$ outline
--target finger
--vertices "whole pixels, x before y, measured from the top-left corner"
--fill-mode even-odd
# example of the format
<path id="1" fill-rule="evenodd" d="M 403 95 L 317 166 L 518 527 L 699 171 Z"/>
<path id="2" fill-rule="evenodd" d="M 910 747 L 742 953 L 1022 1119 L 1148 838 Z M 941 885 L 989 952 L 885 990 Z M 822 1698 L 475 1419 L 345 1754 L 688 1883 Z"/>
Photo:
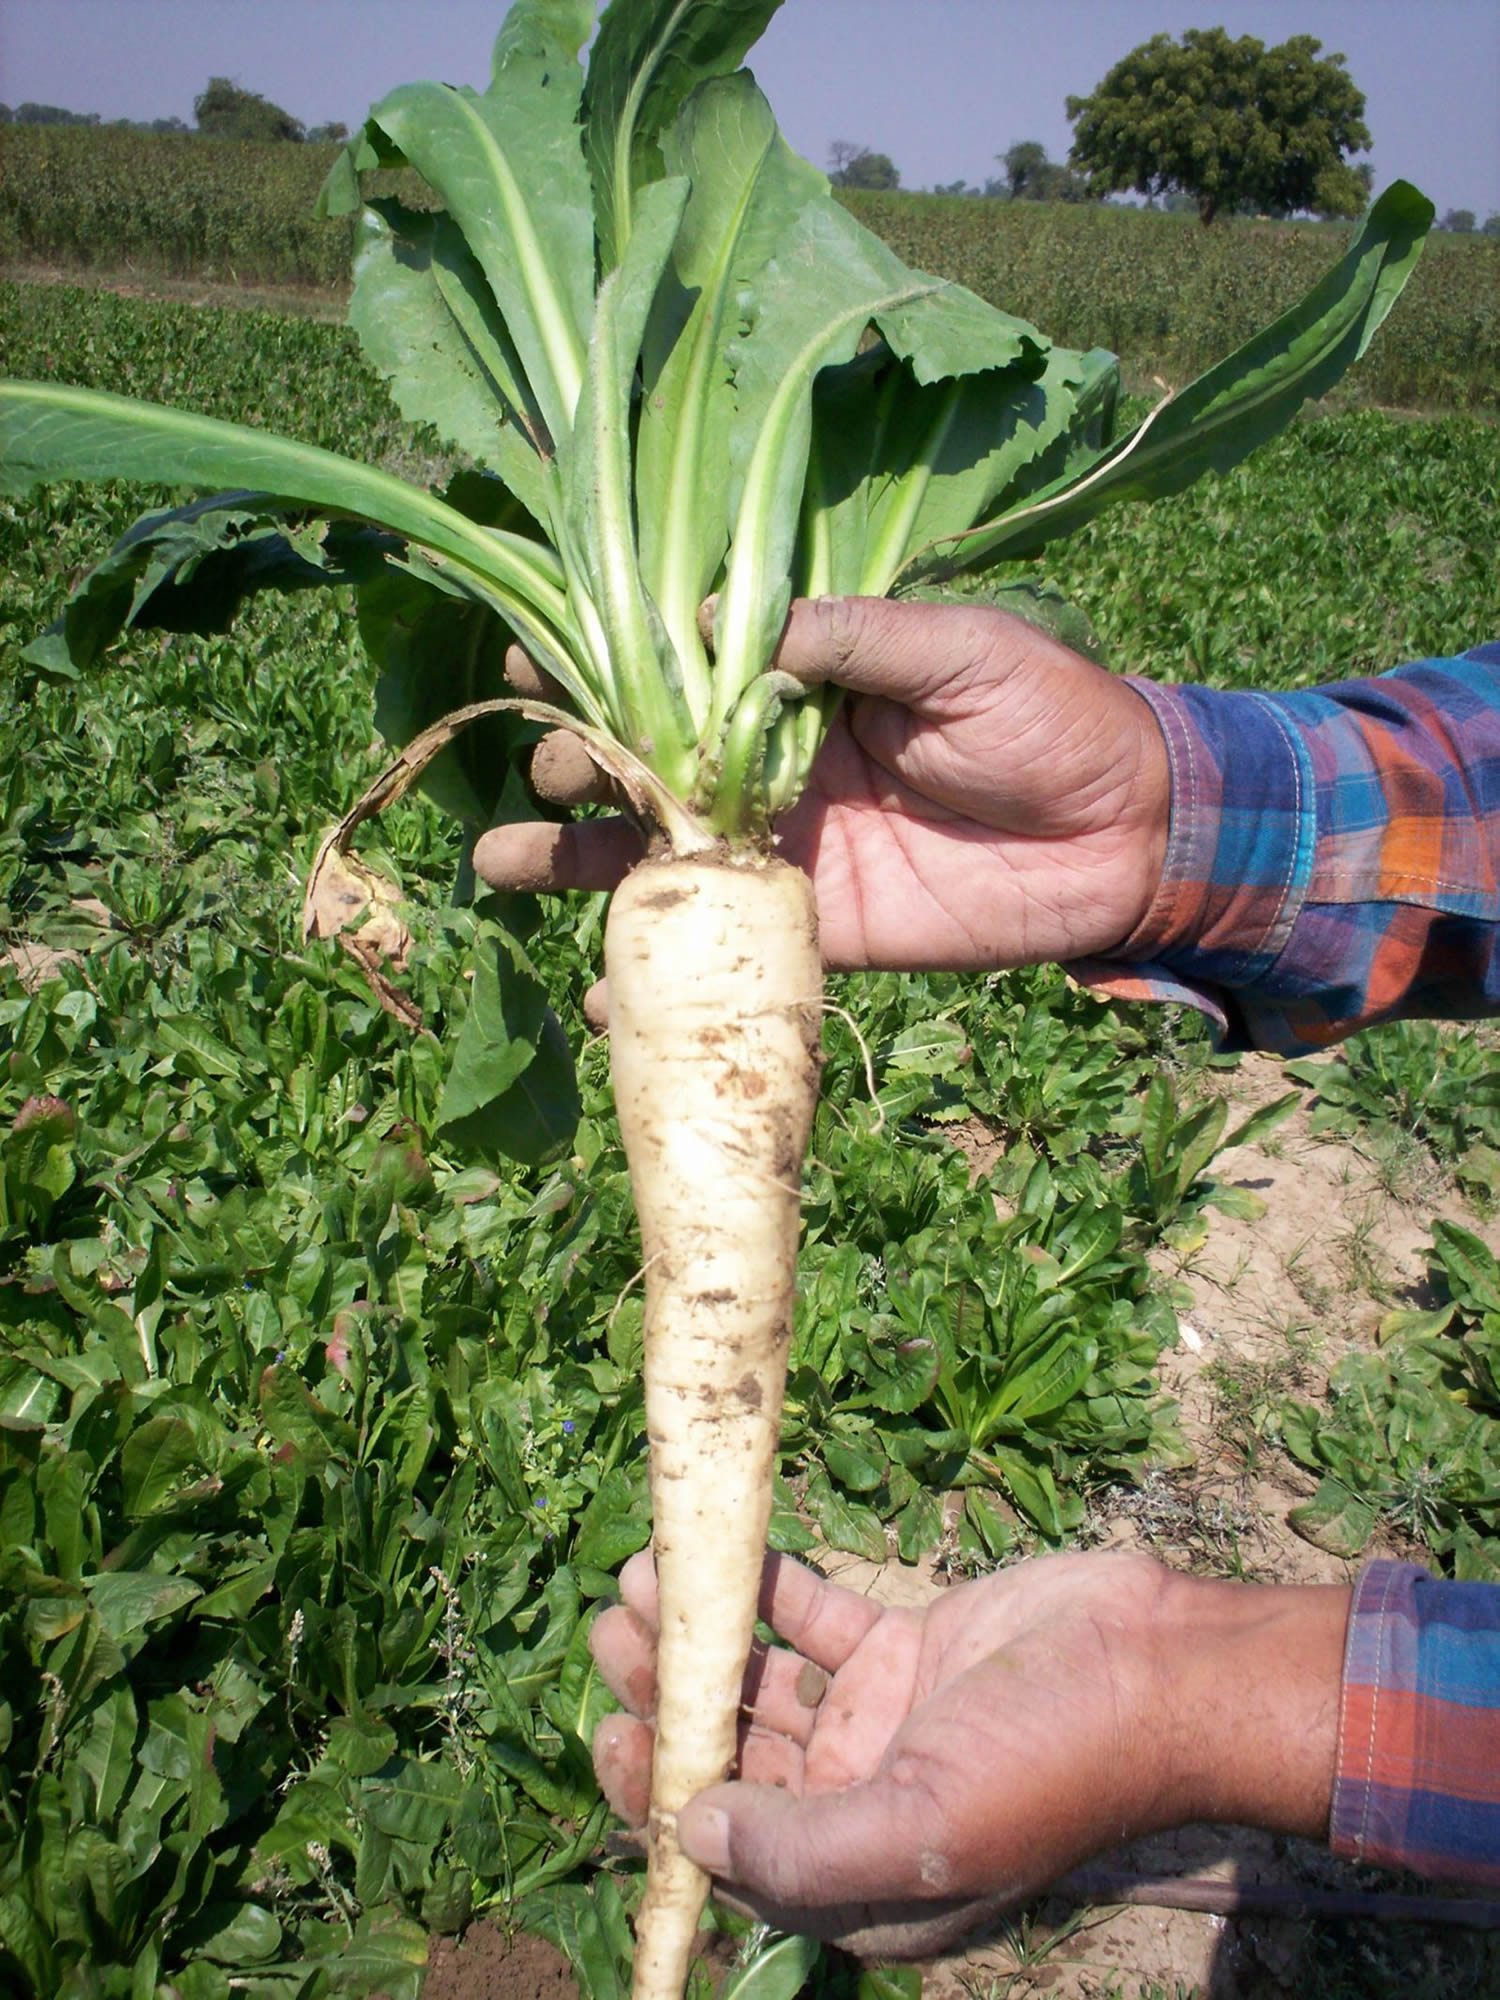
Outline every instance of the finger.
<path id="1" fill-rule="evenodd" d="M 628 820 L 603 819 L 573 825 L 536 821 L 521 822 L 492 828 L 480 838 L 474 851 L 474 870 L 487 885 L 497 890 L 559 893 L 571 890 L 604 890 L 613 889 L 644 853 L 638 834 Z"/>
<path id="2" fill-rule="evenodd" d="M 596 1776 L 612 1811 L 629 1827 L 643 1827 L 648 1819 L 654 1732 L 649 1724 L 630 1714 L 611 1714 L 601 1719 L 594 1732 L 592 1752 Z"/>
<path id="3" fill-rule="evenodd" d="M 579 737 L 569 730 L 559 728 L 549 732 L 533 750 L 530 767 L 531 786 L 540 797 L 556 803 L 573 806 L 585 803 L 603 803 L 614 797 L 610 778 L 594 760 Z"/>
<path id="4" fill-rule="evenodd" d="M 800 1749 L 808 1744 L 829 1681 L 825 1670 L 791 1651 L 754 1644 L 745 1676 L 743 1703 L 755 1732 L 764 1738 L 779 1737 Z M 591 1653 L 607 1686 L 633 1716 L 650 1718 L 656 1709 L 655 1628 L 627 1603 L 602 1612 L 590 1630 Z"/>
<path id="5" fill-rule="evenodd" d="M 803 1749 L 810 1741 L 820 1707 L 829 1685 L 829 1676 L 823 1668 L 787 1648 L 766 1646 L 758 1640 L 752 1647 L 744 1684 L 743 1703 L 758 1730 L 783 1737 Z"/>
<path id="6" fill-rule="evenodd" d="M 544 672 L 519 645 L 513 644 L 507 648 L 504 661 L 504 676 L 509 685 L 523 698 L 571 705 L 565 692 L 552 677 Z"/>
<path id="7" fill-rule="evenodd" d="M 777 1903 L 744 1890 L 715 1885 L 715 1901 L 776 1931 L 800 1934 L 833 1945 L 869 1964 L 932 1958 L 978 1941 L 976 1934 L 994 1922 L 1015 1901 L 988 1897 L 887 1903 L 858 1902 L 813 1909 Z"/>
<path id="8" fill-rule="evenodd" d="M 587 1636 L 591 1654 L 609 1690 L 635 1717 L 648 1718 L 655 1713 L 657 1688 L 655 1663 L 656 1631 L 628 1604 L 608 1607 L 595 1620 Z"/>
<path id="9" fill-rule="evenodd" d="M 784 1640 L 808 1661 L 830 1672 L 836 1672 L 882 1616 L 882 1609 L 865 1597 L 828 1581 L 806 1566 L 780 1554 L 768 1553 L 762 1571 L 758 1614 Z M 622 1595 L 654 1631 L 658 1618 L 656 1575 L 650 1551 L 643 1551 L 626 1562 L 620 1577 Z"/>
<path id="10" fill-rule="evenodd" d="M 678 1815 L 683 1851 L 707 1871 L 762 1898 L 799 1907 L 953 1899 L 1007 1892 L 1010 1884 L 986 1882 L 987 1856 L 961 1851 L 954 1822 L 929 1771 L 901 1758 L 859 1786 L 795 1797 L 776 1787 L 744 1783 L 715 1786 L 697 1795 Z"/>
<path id="11" fill-rule="evenodd" d="M 864 694 L 887 698 L 918 709 L 941 693 L 950 696 L 978 679 L 1000 674 L 1032 655 L 1075 657 L 1045 635 L 995 607 L 947 605 L 864 597 L 828 597 L 794 601 L 777 647 L 775 665 L 809 684 L 831 681 Z"/>
<path id="12" fill-rule="evenodd" d="M 594 1732 L 592 1752 L 596 1776 L 612 1811 L 630 1828 L 645 1826 L 649 1815 L 651 1775 L 655 1733 L 650 1724 L 631 1714 L 611 1714 L 601 1719 Z M 800 1792 L 805 1771 L 800 1750 L 785 1737 L 746 1725 L 739 1731 L 738 1768 L 748 1782 Z"/>

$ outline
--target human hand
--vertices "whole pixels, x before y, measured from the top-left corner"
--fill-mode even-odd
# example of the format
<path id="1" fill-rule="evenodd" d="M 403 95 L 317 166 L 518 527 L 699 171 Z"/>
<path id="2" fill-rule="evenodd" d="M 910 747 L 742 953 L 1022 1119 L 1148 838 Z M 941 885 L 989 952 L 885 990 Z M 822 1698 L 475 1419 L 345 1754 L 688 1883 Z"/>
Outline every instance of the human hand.
<path id="1" fill-rule="evenodd" d="M 1179 1576 L 1138 1555 L 1092 1554 L 1044 1557 L 941 1593 L 923 1610 L 883 1608 L 781 1556 L 767 1559 L 760 1610 L 789 1648 L 756 1649 L 747 1676 L 739 1779 L 704 1791 L 678 1815 L 682 1846 L 737 1902 L 777 1928 L 829 1939 L 870 1958 L 927 1956 L 1044 1886 L 1078 1862 L 1129 1837 L 1202 1817 L 1320 1836 L 1329 1816 L 1347 1590 L 1261 1588 Z M 647 1818 L 654 1700 L 655 1576 L 649 1555 L 639 1555 L 622 1572 L 623 1603 L 601 1614 L 590 1635 L 596 1663 L 626 1710 L 601 1722 L 593 1744 L 597 1773 L 613 1808 L 631 1826 Z"/>
<path id="2" fill-rule="evenodd" d="M 871 599 L 819 599 L 793 605 L 775 664 L 810 685 L 831 680 L 851 690 L 818 757 L 806 793 L 776 827 L 780 851 L 809 871 L 816 887 L 824 959 L 833 968 L 990 969 L 1105 952 L 1123 941 L 1143 918 L 1160 881 L 1171 790 L 1165 746 L 1150 708 L 1132 688 L 1015 617 L 993 609 Z M 498 828 L 483 836 L 474 854 L 477 873 L 495 888 L 612 888 L 641 852 L 633 830 L 622 820 L 568 826 L 536 823 Z"/>

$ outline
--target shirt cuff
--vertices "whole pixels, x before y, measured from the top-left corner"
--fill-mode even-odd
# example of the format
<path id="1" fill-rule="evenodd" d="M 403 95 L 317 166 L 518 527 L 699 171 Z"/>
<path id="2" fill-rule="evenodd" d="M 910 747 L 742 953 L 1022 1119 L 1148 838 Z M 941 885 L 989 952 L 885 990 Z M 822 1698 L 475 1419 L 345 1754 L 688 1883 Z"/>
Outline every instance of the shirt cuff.
<path id="1" fill-rule="evenodd" d="M 1166 856 L 1157 892 L 1141 923 L 1108 957 L 1073 961 L 1065 969 L 1082 984 L 1115 1001 L 1177 1001 L 1206 1014 L 1220 1043 L 1227 1047 L 1264 1046 L 1265 1028 L 1247 1023 L 1234 992 L 1260 983 L 1286 947 L 1311 881 L 1317 831 L 1316 790 L 1308 751 L 1271 699 L 1252 692 L 1162 685 L 1130 676 L 1129 683 L 1154 712 L 1166 744 L 1171 780 L 1171 808 Z"/>
<path id="2" fill-rule="evenodd" d="M 1403 1868 L 1434 1878 L 1500 1885 L 1500 1586 L 1441 1581 L 1416 1565 L 1378 1560 L 1367 1565 L 1356 1584 L 1347 1633 L 1330 1841 L 1333 1851 L 1343 1857 Z"/>

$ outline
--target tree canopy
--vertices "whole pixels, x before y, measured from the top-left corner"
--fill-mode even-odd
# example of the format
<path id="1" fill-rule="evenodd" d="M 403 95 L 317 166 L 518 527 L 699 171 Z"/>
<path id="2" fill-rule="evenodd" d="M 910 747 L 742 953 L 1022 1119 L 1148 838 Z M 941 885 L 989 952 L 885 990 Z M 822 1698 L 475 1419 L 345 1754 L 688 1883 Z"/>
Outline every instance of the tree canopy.
<path id="1" fill-rule="evenodd" d="M 0 121 L 42 125 L 80 125 L 97 126 L 101 122 L 99 113 L 79 113 L 53 105 L 28 101 L 20 104 L 13 111 L 8 107 L 0 106 L 3 116 Z"/>
<path id="2" fill-rule="evenodd" d="M 1154 198 L 1176 191 L 1193 196 L 1205 224 L 1219 213 L 1243 210 L 1281 216 L 1306 209 L 1327 216 L 1358 216 L 1365 204 L 1365 189 L 1344 156 L 1372 143 L 1363 116 L 1366 102 L 1345 69 L 1342 53 L 1323 57 L 1319 40 L 1302 34 L 1269 48 L 1255 37 L 1231 38 L 1223 28 L 1185 31 L 1180 43 L 1160 33 L 1117 62 L 1089 97 L 1068 97 L 1066 110 L 1076 129 L 1071 157 L 1096 194 L 1130 190 Z"/>
<path id="3" fill-rule="evenodd" d="M 258 141 L 302 141 L 305 135 L 302 123 L 280 107 L 259 94 L 245 90 L 228 77 L 211 77 L 205 90 L 194 99 L 194 111 L 199 133 L 208 137 Z"/>
<path id="4" fill-rule="evenodd" d="M 1051 161 L 1043 144 L 1033 139 L 1014 143 L 996 161 L 1004 168 L 1004 186 L 994 190 L 1008 192 L 1010 198 L 1020 200 L 1080 202 L 1096 198 L 1086 178 L 1072 166 Z"/>
<path id="5" fill-rule="evenodd" d="M 900 172 L 887 154 L 874 151 L 860 143 L 846 140 L 835 140 L 830 150 L 830 179 L 833 185 L 848 188 L 881 191 L 891 191 L 900 187 Z"/>

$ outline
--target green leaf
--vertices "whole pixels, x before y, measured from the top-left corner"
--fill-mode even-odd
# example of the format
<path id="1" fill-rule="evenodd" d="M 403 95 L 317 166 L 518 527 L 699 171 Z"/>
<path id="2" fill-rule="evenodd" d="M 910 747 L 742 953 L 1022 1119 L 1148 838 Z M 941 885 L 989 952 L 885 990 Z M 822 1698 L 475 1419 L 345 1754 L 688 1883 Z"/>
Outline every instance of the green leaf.
<path id="1" fill-rule="evenodd" d="M 999 1392 L 991 1399 L 977 1443 L 987 1443 L 989 1426 L 1002 1415 L 1030 1423 L 1061 1408 L 1077 1394 L 1095 1366 L 1099 1351 L 1097 1341 L 1085 1335 L 1072 1323 L 1048 1331 L 1015 1357 L 1003 1376 Z"/>
<path id="2" fill-rule="evenodd" d="M 953 544 L 946 572 L 1034 553 L 1052 539 L 1075 532 L 1105 507 L 1120 500 L 1146 500 L 1177 492 L 1208 471 L 1223 473 L 1284 427 L 1305 400 L 1325 394 L 1363 353 L 1409 277 L 1435 212 L 1430 202 L 1408 183 L 1398 180 L 1372 205 L 1349 252 L 1303 300 L 1179 394 L 1089 466 L 1073 469 L 1014 513 Z"/>
<path id="3" fill-rule="evenodd" d="M 396 405 L 411 422 L 430 425 L 437 435 L 501 477 L 537 522 L 547 519 L 549 498 L 546 464 L 551 442 L 541 413 L 531 396 L 524 369 L 479 263 L 450 215 L 407 207 L 394 200 L 374 200 L 363 210 L 359 224 L 349 318 L 369 359 L 389 381 Z"/>
<path id="4" fill-rule="evenodd" d="M 804 1504 L 827 1544 L 879 1563 L 888 1559 L 889 1549 L 884 1530 L 877 1516 L 868 1508 L 849 1502 L 831 1485 L 825 1472 L 819 1467 L 808 1479 L 804 1497 Z"/>
<path id="5" fill-rule="evenodd" d="M 589 2000 L 627 2000 L 632 1950 L 628 1926 L 624 1921 L 617 1888 L 602 1874 L 589 1887 L 578 1883 L 556 1884 L 531 1894 L 515 1907 L 515 1920 L 548 1940 L 568 1957 Z"/>
<path id="6" fill-rule="evenodd" d="M 764 1946 L 743 1970 L 731 1976 L 720 1989 L 720 2000 L 794 2000 L 802 1992 L 820 1957 L 822 1948 L 816 1940 L 800 1936 L 784 1936 Z"/>
<path id="7" fill-rule="evenodd" d="M 1451 1324 L 1457 1309 L 1453 1304 L 1445 1308 L 1428 1311 L 1413 1309 L 1396 1310 L 1383 1316 L 1377 1327 L 1377 1341 L 1383 1347 L 1397 1340 L 1430 1338 L 1444 1333 Z"/>
<path id="8" fill-rule="evenodd" d="M 175 1936 L 174 1945 L 233 1968 L 259 1964 L 274 1956 L 282 1944 L 282 1926 L 269 1910 L 251 1901 L 238 1904 L 214 1903 L 205 1907 L 189 1926 Z"/>
<path id="9" fill-rule="evenodd" d="M 727 342 L 740 332 L 735 303 L 774 253 L 803 205 L 824 191 L 823 177 L 792 154 L 778 132 L 769 106 L 746 71 L 703 85 L 691 96 L 664 143 L 667 168 L 688 181 L 691 190 L 672 252 L 673 280 L 658 290 L 646 339 L 635 473 L 635 497 L 643 578 L 662 616 L 697 713 L 708 712 L 709 665 L 698 625 L 698 608 L 714 586 L 730 535 L 729 497 L 715 471 L 726 459 L 736 398 Z"/>
<path id="10" fill-rule="evenodd" d="M 497 926 L 486 924 L 479 929 L 468 1013 L 456 1045 L 438 1109 L 438 1124 L 468 1150 L 502 1154 L 533 1164 L 558 1156 L 570 1142 L 582 1111 L 570 1051 L 559 1024 L 547 1005 L 545 986 L 518 943 Z"/>
<path id="11" fill-rule="evenodd" d="M 353 1778 L 367 1777 L 381 1769 L 396 1752 L 397 1737 L 390 1725 L 366 1715 L 333 1716 L 328 1725 L 328 1755 Z"/>
<path id="12" fill-rule="evenodd" d="M 980 1462 L 986 1470 L 992 1469 L 1016 1504 L 1049 1539 L 1060 1540 L 1067 1528 L 1052 1473 L 1041 1461 L 1029 1461 L 1017 1452 L 1001 1447 Z"/>
<path id="13" fill-rule="evenodd" d="M 1434 1247 L 1448 1277 L 1450 1287 L 1460 1303 L 1472 1312 L 1500 1312 L 1500 1265 L 1484 1243 L 1472 1231 L 1440 1218 L 1433 1223 Z"/>
<path id="14" fill-rule="evenodd" d="M 373 1826 L 392 1837 L 424 1847 L 435 1846 L 456 1816 L 463 1799 L 463 1785 L 457 1773 L 446 1765 L 404 1759 L 388 1776 L 366 1778 L 360 1788 L 361 1805 Z"/>
<path id="15" fill-rule="evenodd" d="M 495 45 L 490 86 L 484 93 L 429 82 L 401 86 L 372 108 L 365 131 L 378 130 L 386 160 L 408 162 L 437 193 L 484 275 L 552 442 L 569 436 L 581 387 L 593 301 L 594 257 L 591 205 L 577 122 L 582 73 L 576 55 L 593 22 L 587 0 L 522 0 L 509 11 Z"/>
<path id="16" fill-rule="evenodd" d="M 379 1993 L 386 2000 L 419 2000 L 428 1964 L 428 1939 L 419 1925 L 386 1909 L 360 1915 L 352 1936 L 339 1944 L 336 1954 L 325 1963 L 324 1972 L 332 1992 L 357 1996 Z"/>
<path id="17" fill-rule="evenodd" d="M 981 1538 L 990 1555 L 999 1560 L 1014 1550 L 1017 1524 L 1013 1515 L 993 1493 L 982 1487 L 972 1487 L 964 1495 L 964 1509 L 967 1519 Z"/>
<path id="18" fill-rule="evenodd" d="M 943 1534 L 943 1508 L 940 1496 L 927 1487 L 919 1487 L 907 1502 L 897 1519 L 897 1549 L 902 1562 L 915 1564 L 924 1553 L 936 1547 Z"/>
<path id="19" fill-rule="evenodd" d="M 829 1471 L 844 1487 L 855 1492 L 873 1492 L 882 1484 L 890 1470 L 885 1456 L 868 1437 L 848 1436 L 842 1439 L 830 1436 L 823 1441 L 822 1454 Z"/>
<path id="20" fill-rule="evenodd" d="M 574 1561 L 607 1570 L 616 1569 L 626 1558 L 645 1546 L 651 1536 L 649 1509 L 625 1472 L 617 1466 L 605 1475 L 582 1518 L 573 1551 Z"/>
<path id="21" fill-rule="evenodd" d="M 121 1453 L 122 1502 L 126 1516 L 137 1519 L 157 1510 L 197 1473 L 202 1463 L 198 1435 L 192 1426 L 181 1417 L 168 1413 L 149 1418 L 132 1433 Z"/>
<path id="22" fill-rule="evenodd" d="M 550 553 L 525 539 L 483 529 L 438 499 L 375 467 L 258 429 L 93 390 L 0 380 L 0 492 L 18 494 L 48 480 L 121 478 L 208 489 L 256 483 L 276 506 L 302 505 L 370 520 L 450 560 L 455 578 L 518 618 L 545 631 L 568 622 Z"/>
<path id="23" fill-rule="evenodd" d="M 1280 1126 L 1294 1113 L 1302 1101 L 1302 1093 L 1294 1091 L 1286 1093 L 1255 1111 L 1239 1125 L 1228 1132 L 1222 1141 L 1221 1151 L 1258 1142 Z"/>
<path id="24" fill-rule="evenodd" d="M 639 191 L 663 175 L 662 136 L 694 87 L 736 68 L 779 7 L 781 0 L 615 0 L 605 9 L 591 53 L 583 97 L 584 145 L 592 181 L 601 270 L 606 274 L 618 264 L 630 241 Z"/>
<path id="25" fill-rule="evenodd" d="M 886 1318 L 873 1322 L 868 1335 L 852 1333 L 845 1342 L 845 1361 L 867 1386 L 846 1398 L 846 1407 L 853 1409 L 874 1408 L 896 1415 L 915 1411 L 930 1397 L 938 1379 L 942 1359 L 935 1343 L 928 1338 L 903 1338 L 899 1324 Z"/>
<path id="26" fill-rule="evenodd" d="M 1312 1500 L 1288 1511 L 1287 1521 L 1296 1533 L 1319 1548 L 1346 1559 L 1357 1557 L 1365 1547 L 1378 1522 L 1378 1510 L 1334 1477 L 1322 1479 Z"/>
<path id="27" fill-rule="evenodd" d="M 914 1966 L 872 1967 L 862 1972 L 854 2000 L 921 2000 L 923 1981 L 921 1969 Z"/>
<path id="28" fill-rule="evenodd" d="M 105 1632 L 117 1642 L 135 1638 L 149 1626 L 171 1617 L 202 1594 L 199 1586 L 191 1581 L 150 1572 L 100 1573 L 84 1580 L 90 1604 Z"/>
<path id="29" fill-rule="evenodd" d="M 62 657 L 71 671 L 92 665 L 126 628 L 205 633 L 227 632 L 246 600 L 265 589 L 286 593 L 345 584 L 378 574 L 387 555 L 401 552 L 401 542 L 376 530 L 342 521 L 310 522 L 306 509 L 251 492 L 215 493 L 177 509 L 142 516 L 78 585 L 50 634 L 27 649 L 26 657 L 41 665 Z"/>

